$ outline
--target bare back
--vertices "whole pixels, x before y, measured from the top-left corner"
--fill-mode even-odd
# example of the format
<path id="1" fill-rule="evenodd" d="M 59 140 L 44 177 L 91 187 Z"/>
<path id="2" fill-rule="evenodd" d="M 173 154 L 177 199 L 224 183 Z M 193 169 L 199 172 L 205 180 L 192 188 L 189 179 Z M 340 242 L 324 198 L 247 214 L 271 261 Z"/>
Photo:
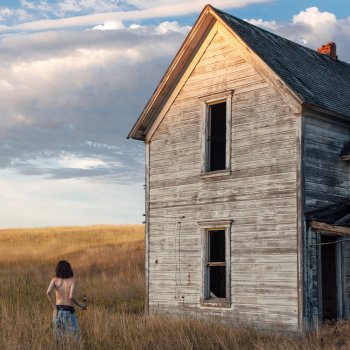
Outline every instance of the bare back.
<path id="1" fill-rule="evenodd" d="M 51 289 L 55 289 L 56 299 L 56 305 L 68 305 L 73 306 L 74 291 L 75 291 L 76 282 L 74 277 L 68 278 L 65 279 L 56 277 L 51 281 L 48 292 L 50 292 Z"/>

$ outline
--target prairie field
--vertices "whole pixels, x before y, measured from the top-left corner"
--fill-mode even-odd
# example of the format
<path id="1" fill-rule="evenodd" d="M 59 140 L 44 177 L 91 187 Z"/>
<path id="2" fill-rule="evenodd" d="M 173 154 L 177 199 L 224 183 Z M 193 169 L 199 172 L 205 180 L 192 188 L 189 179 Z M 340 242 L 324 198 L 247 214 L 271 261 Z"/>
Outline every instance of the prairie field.
<path id="1" fill-rule="evenodd" d="M 34 229 L 12 229 L 0 230 L 0 350 L 35 349 L 86 349 L 90 350 L 109 349 L 239 349 L 247 350 L 302 349 L 350 349 L 350 324 L 345 322 L 332 326 L 325 327 L 317 332 L 302 337 L 262 332 L 253 329 L 235 328 L 199 320 L 169 318 L 164 315 L 150 316 L 144 314 L 144 227 L 140 225 L 116 226 L 66 227 Z M 86 293 L 89 304 L 87 311 L 76 310 L 81 330 L 81 343 L 77 346 L 69 342 L 58 348 L 55 343 L 51 323 L 51 311 L 45 292 L 52 277 L 57 263 L 61 258 L 71 262 L 75 275 L 79 280 L 78 299 L 82 300 L 82 296 Z"/>

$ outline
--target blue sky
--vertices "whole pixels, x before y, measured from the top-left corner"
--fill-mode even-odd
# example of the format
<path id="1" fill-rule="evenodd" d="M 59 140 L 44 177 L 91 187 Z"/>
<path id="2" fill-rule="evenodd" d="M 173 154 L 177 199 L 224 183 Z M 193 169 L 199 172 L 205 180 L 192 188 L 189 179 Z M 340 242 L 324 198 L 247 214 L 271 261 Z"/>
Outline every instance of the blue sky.
<path id="1" fill-rule="evenodd" d="M 0 227 L 16 227 L 127 223 L 141 223 L 144 209 L 143 189 L 144 177 L 144 151 L 142 142 L 126 140 L 126 136 L 207 0 L 157 0 L 65 0 L 61 1 L 37 0 L 1 0 L 0 8 Z M 212 5 L 290 39 L 315 49 L 328 41 L 336 41 L 340 59 L 350 62 L 350 6 L 347 1 L 237 0 L 216 0 Z"/>

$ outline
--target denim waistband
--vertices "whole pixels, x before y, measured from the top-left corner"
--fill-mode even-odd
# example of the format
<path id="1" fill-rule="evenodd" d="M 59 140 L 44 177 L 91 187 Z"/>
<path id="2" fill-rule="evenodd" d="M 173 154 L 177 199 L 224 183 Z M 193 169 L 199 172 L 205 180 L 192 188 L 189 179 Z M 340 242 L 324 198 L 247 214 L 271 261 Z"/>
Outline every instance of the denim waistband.
<path id="1" fill-rule="evenodd" d="M 56 305 L 56 309 L 59 311 L 68 311 L 72 313 L 76 312 L 75 311 L 74 307 L 69 305 Z"/>

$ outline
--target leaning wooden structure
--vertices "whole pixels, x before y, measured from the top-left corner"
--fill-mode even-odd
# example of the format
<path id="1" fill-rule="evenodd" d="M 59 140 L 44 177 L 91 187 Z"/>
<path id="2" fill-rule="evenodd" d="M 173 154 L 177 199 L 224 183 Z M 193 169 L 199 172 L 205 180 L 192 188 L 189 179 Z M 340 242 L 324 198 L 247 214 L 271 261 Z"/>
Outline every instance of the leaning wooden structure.
<path id="1" fill-rule="evenodd" d="M 146 273 L 147 307 L 150 313 L 163 313 L 244 323 L 266 328 L 276 328 L 299 332 L 325 321 L 350 318 L 350 203 L 349 199 L 350 119 L 350 65 L 337 59 L 334 44 L 325 45 L 319 53 L 264 30 L 207 5 L 201 14 L 130 133 L 129 137 L 146 142 Z"/>

